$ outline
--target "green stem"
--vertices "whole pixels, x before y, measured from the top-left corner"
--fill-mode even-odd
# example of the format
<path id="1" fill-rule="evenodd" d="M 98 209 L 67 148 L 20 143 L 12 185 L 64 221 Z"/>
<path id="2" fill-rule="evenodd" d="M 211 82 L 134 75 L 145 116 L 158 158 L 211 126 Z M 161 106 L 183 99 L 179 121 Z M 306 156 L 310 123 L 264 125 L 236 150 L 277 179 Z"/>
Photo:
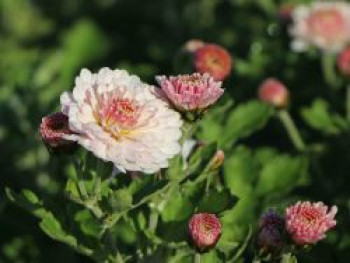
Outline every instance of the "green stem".
<path id="1" fill-rule="evenodd" d="M 158 215 L 157 211 L 154 210 L 156 209 L 152 209 L 150 215 L 149 224 L 149 228 L 153 234 L 154 233 L 155 233 L 157 227 L 158 221 L 159 216 Z"/>
<path id="2" fill-rule="evenodd" d="M 349 122 L 350 120 L 350 83 L 347 87 L 346 100 L 346 117 Z"/>
<path id="3" fill-rule="evenodd" d="M 306 146 L 293 120 L 288 112 L 284 109 L 278 111 L 278 115 L 282 123 L 287 131 L 290 138 L 293 144 L 297 150 L 301 151 L 305 151 Z"/>
<path id="4" fill-rule="evenodd" d="M 194 258 L 194 263 L 201 263 L 201 254 L 197 252 L 196 251 Z"/>
<path id="5" fill-rule="evenodd" d="M 339 84 L 339 80 L 335 71 L 335 55 L 333 54 L 323 54 L 322 59 L 322 64 L 323 74 L 326 82 L 332 89 L 337 90 L 338 90 L 340 86 Z"/>

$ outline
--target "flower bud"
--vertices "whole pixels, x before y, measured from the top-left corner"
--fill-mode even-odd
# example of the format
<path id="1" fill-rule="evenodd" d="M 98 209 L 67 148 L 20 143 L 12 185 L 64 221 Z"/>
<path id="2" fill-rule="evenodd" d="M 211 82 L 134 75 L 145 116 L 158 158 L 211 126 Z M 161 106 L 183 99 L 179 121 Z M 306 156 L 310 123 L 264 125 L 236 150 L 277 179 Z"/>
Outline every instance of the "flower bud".
<path id="1" fill-rule="evenodd" d="M 157 76 L 156 79 L 167 97 L 177 110 L 184 112 L 192 112 L 201 113 L 205 111 L 208 107 L 216 102 L 220 98 L 224 91 L 221 87 L 222 83 L 216 81 L 207 73 L 203 74 L 197 73 L 189 75 L 182 75 L 166 77 L 164 76 Z"/>
<path id="2" fill-rule="evenodd" d="M 314 244 L 319 241 L 326 237 L 325 233 L 336 225 L 336 221 L 334 218 L 337 212 L 337 207 L 335 206 L 329 208 L 321 202 L 314 203 L 306 202 L 299 202 L 287 208 L 285 214 L 285 221 L 286 229 L 291 238 L 295 244 L 300 245 L 307 245 Z"/>
<path id="3" fill-rule="evenodd" d="M 266 252 L 273 252 L 277 251 L 281 249 L 283 245 L 284 218 L 272 209 L 271 209 L 266 212 L 262 214 L 259 220 L 259 227 L 257 239 L 257 243 L 259 248 Z"/>
<path id="4" fill-rule="evenodd" d="M 347 47 L 342 51 L 338 57 L 337 62 L 339 71 L 345 76 L 348 77 L 350 77 L 350 47 Z"/>
<path id="5" fill-rule="evenodd" d="M 281 5 L 278 10 L 278 15 L 280 19 L 286 22 L 290 22 L 292 18 L 292 14 L 294 9 L 295 8 L 293 4 L 289 3 L 286 3 Z"/>
<path id="6" fill-rule="evenodd" d="M 213 214 L 204 213 L 194 214 L 190 220 L 189 225 L 189 232 L 191 240 L 196 249 L 202 252 L 207 250 L 215 246 L 219 239 L 221 234 L 221 224 L 217 216 Z"/>
<path id="7" fill-rule="evenodd" d="M 282 83 L 276 79 L 272 78 L 269 78 L 263 82 L 260 86 L 258 90 L 258 95 L 260 100 L 269 104 L 277 108 L 284 108 L 288 105 L 289 97 L 289 92 L 283 83 Z"/>
<path id="8" fill-rule="evenodd" d="M 69 128 L 68 117 L 61 112 L 56 112 L 58 113 L 53 113 L 45 117 L 43 117 L 39 129 L 40 134 L 43 141 L 49 150 L 54 153 L 68 153 L 72 152 L 76 149 L 77 145 L 74 141 L 67 140 L 63 137 L 74 133 Z"/>
<path id="9" fill-rule="evenodd" d="M 198 48 L 194 54 L 194 64 L 195 70 L 201 73 L 208 73 L 213 76 L 214 80 L 223 80 L 230 74 L 232 66 L 232 61 L 230 53 L 225 49 L 219 45 L 211 44 L 206 44 L 199 48 Z"/>
<path id="10" fill-rule="evenodd" d="M 217 169 L 221 166 L 223 165 L 225 158 L 225 156 L 224 151 L 220 150 L 218 150 L 215 154 L 211 161 L 211 169 L 213 170 Z"/>

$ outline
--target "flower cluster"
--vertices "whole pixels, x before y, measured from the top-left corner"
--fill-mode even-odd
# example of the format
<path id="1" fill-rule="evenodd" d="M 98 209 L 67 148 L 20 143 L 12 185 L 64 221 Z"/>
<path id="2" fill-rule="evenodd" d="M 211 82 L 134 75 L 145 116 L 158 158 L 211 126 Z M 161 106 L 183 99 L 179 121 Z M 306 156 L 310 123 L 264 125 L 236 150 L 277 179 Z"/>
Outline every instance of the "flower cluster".
<path id="1" fill-rule="evenodd" d="M 346 2 L 339 2 L 341 1 L 328 2 L 316 1 L 307 6 L 302 5 L 295 8 L 292 15 L 293 23 L 290 29 L 290 33 L 294 39 L 292 46 L 294 49 L 300 51 L 305 49 L 309 46 L 314 46 L 326 52 L 338 52 L 344 48 L 350 41 L 350 4 Z"/>
<path id="2" fill-rule="evenodd" d="M 202 112 L 215 102 L 223 93 L 220 82 L 215 81 L 209 74 L 195 73 L 191 75 L 183 75 L 172 77 L 156 77 L 162 89 L 144 83 L 136 76 L 130 75 L 124 70 L 112 70 L 108 68 L 103 68 L 97 73 L 91 73 L 88 69 L 83 69 L 77 78 L 72 92 L 64 92 L 61 96 L 62 113 L 54 114 L 44 118 L 40 128 L 40 133 L 45 143 L 55 148 L 58 146 L 78 143 L 99 158 L 105 161 L 110 161 L 121 171 L 140 171 L 146 173 L 153 173 L 162 168 L 168 167 L 168 161 L 182 150 L 179 141 L 182 134 L 181 130 L 182 124 L 181 115 L 170 106 L 172 105 L 179 111 L 193 111 Z"/>

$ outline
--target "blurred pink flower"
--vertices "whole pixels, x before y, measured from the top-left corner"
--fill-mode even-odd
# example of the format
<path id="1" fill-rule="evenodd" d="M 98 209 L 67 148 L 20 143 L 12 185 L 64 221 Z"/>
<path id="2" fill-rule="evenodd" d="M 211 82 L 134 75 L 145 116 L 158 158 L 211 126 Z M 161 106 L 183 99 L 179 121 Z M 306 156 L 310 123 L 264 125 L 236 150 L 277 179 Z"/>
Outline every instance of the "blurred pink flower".
<path id="1" fill-rule="evenodd" d="M 289 97 L 289 92 L 283 83 L 282 84 L 279 80 L 272 78 L 267 78 L 259 87 L 258 92 L 258 96 L 261 101 L 268 103 L 278 108 L 284 108 L 288 105 Z"/>
<path id="2" fill-rule="evenodd" d="M 187 111 L 202 112 L 206 109 L 211 105 L 217 101 L 224 91 L 221 87 L 222 83 L 216 81 L 207 73 L 203 74 L 197 73 L 189 75 L 182 75 L 166 77 L 167 76 L 158 76 L 155 78 L 168 98 L 172 103 L 174 107 L 181 111 Z"/>
<path id="3" fill-rule="evenodd" d="M 215 246 L 220 237 L 221 233 L 221 224 L 217 216 L 213 214 L 203 213 L 199 213 L 194 215 L 190 220 L 189 225 L 189 233 L 192 241 L 195 246 L 198 250 L 203 251 Z"/>
<path id="4" fill-rule="evenodd" d="M 314 203 L 306 202 L 299 202 L 287 208 L 285 214 L 285 219 L 286 229 L 292 239 L 296 244 L 300 245 L 313 244 L 325 238 L 325 233 L 336 225 L 336 221 L 334 218 L 337 212 L 337 207 L 335 206 L 329 208 L 321 202 Z"/>
<path id="5" fill-rule="evenodd" d="M 65 139 L 64 136 L 73 134 L 69 127 L 68 117 L 61 112 L 56 112 L 42 118 L 42 121 L 40 125 L 39 130 L 41 137 L 43 141 L 50 151 L 57 152 L 68 152 L 73 151 L 76 147 L 76 143 Z"/>
<path id="6" fill-rule="evenodd" d="M 339 71 L 345 76 L 350 77 L 350 47 L 347 47 L 342 51 L 338 57 L 337 62 Z"/>
<path id="7" fill-rule="evenodd" d="M 313 45 L 327 52 L 337 52 L 344 48 L 350 41 L 350 3 L 340 1 L 328 2 L 315 1 L 315 2 L 308 6 L 301 5 L 296 8 L 292 14 L 293 22 L 290 32 L 294 39 L 292 46 L 296 51 L 300 51 L 306 49 L 309 45 Z"/>
<path id="8" fill-rule="evenodd" d="M 103 160 L 112 162 L 120 171 L 138 171 L 146 173 L 153 173 L 162 168 L 168 167 L 168 160 L 180 152 L 181 148 L 178 141 L 180 139 L 182 122 L 179 114 L 170 108 L 168 102 L 161 97 L 160 90 L 143 82 L 136 76 L 130 75 L 124 70 L 112 70 L 108 68 L 102 68 L 96 75 L 84 68 L 76 79 L 74 88 L 72 93 L 65 92 L 61 96 L 62 111 L 69 116 L 69 124 L 71 129 L 78 134 L 65 137 L 77 142 Z"/>
<path id="9" fill-rule="evenodd" d="M 259 220 L 259 229 L 257 241 L 259 248 L 260 248 L 266 251 L 273 251 L 281 249 L 283 245 L 284 218 L 275 211 L 273 209 L 269 209 L 268 211 L 262 214 Z"/>
<path id="10" fill-rule="evenodd" d="M 208 73 L 213 76 L 214 80 L 223 80 L 230 74 L 232 66 L 232 59 L 230 54 L 227 50 L 220 46 L 215 44 L 206 44 L 199 48 L 198 48 L 194 54 L 194 62 L 195 70 L 201 73 Z"/>

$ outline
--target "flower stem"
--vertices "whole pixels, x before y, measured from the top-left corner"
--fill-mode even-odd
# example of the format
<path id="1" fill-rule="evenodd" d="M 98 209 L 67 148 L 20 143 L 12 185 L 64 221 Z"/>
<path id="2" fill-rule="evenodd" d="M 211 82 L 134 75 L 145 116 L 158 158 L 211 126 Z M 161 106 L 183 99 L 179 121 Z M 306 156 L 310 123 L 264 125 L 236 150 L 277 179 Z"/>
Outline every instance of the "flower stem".
<path id="1" fill-rule="evenodd" d="M 158 213 L 154 210 L 156 209 L 152 209 L 150 214 L 149 223 L 149 228 L 153 234 L 154 233 L 155 233 L 157 227 L 158 221 Z"/>
<path id="2" fill-rule="evenodd" d="M 334 54 L 323 54 L 322 59 L 322 64 L 323 74 L 326 82 L 332 89 L 337 90 L 339 89 L 340 85 L 339 86 L 339 81 L 335 71 L 335 58 Z"/>
<path id="3" fill-rule="evenodd" d="M 288 112 L 284 109 L 280 110 L 279 109 L 278 114 L 279 118 L 287 131 L 290 138 L 293 144 L 298 151 L 305 151 L 305 144 L 293 120 Z"/>
<path id="4" fill-rule="evenodd" d="M 201 263 L 201 254 L 197 252 L 196 251 L 194 258 L 194 263 Z"/>

